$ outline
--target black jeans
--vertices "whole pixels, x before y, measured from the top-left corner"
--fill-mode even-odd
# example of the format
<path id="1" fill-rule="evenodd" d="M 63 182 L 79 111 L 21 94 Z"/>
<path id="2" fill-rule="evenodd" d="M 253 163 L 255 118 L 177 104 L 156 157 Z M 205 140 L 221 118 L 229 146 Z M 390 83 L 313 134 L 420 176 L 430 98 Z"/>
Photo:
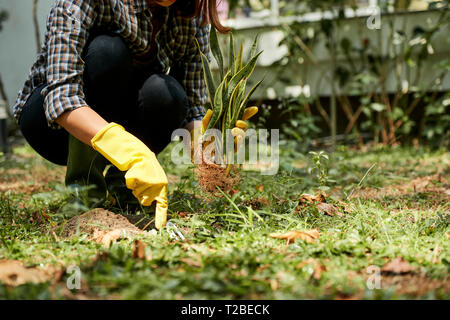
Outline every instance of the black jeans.
<path id="1" fill-rule="evenodd" d="M 153 66 L 145 68 L 137 68 L 132 65 L 132 60 L 129 50 L 121 38 L 115 35 L 101 34 L 90 38 L 82 55 L 85 62 L 85 70 L 83 76 L 85 98 L 88 105 L 106 120 L 120 124 L 146 144 L 156 154 L 162 151 L 171 140 L 171 135 L 174 130 L 179 128 L 186 116 L 188 108 L 188 100 L 185 92 L 181 85 L 176 79 L 177 70 L 172 70 L 170 75 L 162 74 Z M 66 165 L 68 153 L 68 132 L 63 129 L 53 129 L 48 126 L 44 111 L 44 101 L 41 92 L 46 85 L 42 85 L 36 88 L 24 106 L 19 121 L 20 128 L 27 142 L 44 158 L 59 165 Z"/>

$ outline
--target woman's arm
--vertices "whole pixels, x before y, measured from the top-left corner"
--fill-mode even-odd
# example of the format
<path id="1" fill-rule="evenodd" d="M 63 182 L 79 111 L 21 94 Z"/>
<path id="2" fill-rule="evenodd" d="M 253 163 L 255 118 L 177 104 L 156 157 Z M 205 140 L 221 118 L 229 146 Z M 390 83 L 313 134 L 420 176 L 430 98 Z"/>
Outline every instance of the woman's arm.
<path id="1" fill-rule="evenodd" d="M 91 146 L 91 141 L 95 134 L 108 125 L 108 122 L 102 118 L 99 114 L 89 107 L 85 106 L 70 111 L 66 111 L 54 121 L 65 129 L 72 135 L 84 143 Z"/>

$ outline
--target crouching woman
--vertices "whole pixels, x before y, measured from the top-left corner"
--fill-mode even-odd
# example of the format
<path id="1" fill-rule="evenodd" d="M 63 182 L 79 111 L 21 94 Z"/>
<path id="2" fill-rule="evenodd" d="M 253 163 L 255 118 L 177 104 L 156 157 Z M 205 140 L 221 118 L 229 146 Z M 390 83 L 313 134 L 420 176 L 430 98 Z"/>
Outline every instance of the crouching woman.
<path id="1" fill-rule="evenodd" d="M 148 206 L 156 201 L 155 224 L 158 229 L 165 225 L 167 212 L 167 177 L 155 155 L 162 151 L 170 141 L 173 130 L 183 128 L 190 130 L 201 125 L 206 101 L 206 89 L 203 81 L 201 59 L 195 41 L 197 40 L 203 53 L 209 54 L 209 25 L 221 32 L 227 32 L 217 18 L 216 0 L 57 0 L 52 7 L 48 18 L 44 44 L 14 107 L 14 115 L 27 142 L 44 158 L 59 165 L 67 165 L 65 185 L 94 186 L 89 192 L 102 199 L 114 191 L 120 196 L 124 190 L 120 190 L 120 182 L 128 188 L 141 205 Z M 114 165 L 104 174 L 105 168 L 110 162 Z"/>

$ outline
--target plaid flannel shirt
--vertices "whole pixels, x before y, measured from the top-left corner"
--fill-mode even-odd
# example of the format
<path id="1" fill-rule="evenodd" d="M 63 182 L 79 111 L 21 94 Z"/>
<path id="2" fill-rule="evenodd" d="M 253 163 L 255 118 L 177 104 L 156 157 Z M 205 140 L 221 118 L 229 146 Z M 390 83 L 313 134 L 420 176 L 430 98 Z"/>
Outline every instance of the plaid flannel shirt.
<path id="1" fill-rule="evenodd" d="M 151 13 L 145 0 L 57 0 L 51 8 L 47 23 L 44 44 L 37 60 L 32 67 L 28 79 L 20 93 L 13 109 L 15 118 L 19 119 L 22 108 L 35 88 L 43 84 L 47 84 L 43 91 L 45 114 L 50 127 L 60 127 L 53 121 L 66 111 L 87 105 L 83 91 L 83 79 L 84 61 L 80 58 L 90 32 L 93 27 L 100 27 L 121 36 L 129 48 L 136 62 L 145 58 L 149 54 L 152 31 Z M 166 8 L 162 27 L 156 36 L 157 58 L 163 72 L 167 73 L 171 67 L 177 66 L 183 73 L 182 85 L 186 91 L 189 103 L 189 110 L 183 126 L 194 120 L 201 120 L 205 113 L 204 106 L 207 100 L 206 88 L 203 79 L 201 59 L 194 38 L 198 40 L 201 50 L 209 57 L 209 25 L 201 27 L 197 18 L 186 18 L 176 15 L 171 8 Z"/>

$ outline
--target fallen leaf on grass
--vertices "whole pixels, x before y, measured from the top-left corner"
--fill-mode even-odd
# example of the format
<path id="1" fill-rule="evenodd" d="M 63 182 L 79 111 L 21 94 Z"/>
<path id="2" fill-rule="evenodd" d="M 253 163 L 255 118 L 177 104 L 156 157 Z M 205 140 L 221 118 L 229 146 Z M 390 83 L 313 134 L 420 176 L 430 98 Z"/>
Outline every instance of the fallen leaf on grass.
<path id="1" fill-rule="evenodd" d="M 411 266 L 408 262 L 404 260 L 400 257 L 399 256 L 382 267 L 381 271 L 386 273 L 401 274 L 409 273 L 415 271 L 415 268 Z"/>
<path id="2" fill-rule="evenodd" d="M 269 234 L 270 237 L 275 238 L 283 239 L 287 240 L 288 244 L 293 242 L 297 239 L 303 240 L 309 243 L 313 242 L 319 237 L 319 233 L 317 229 L 311 229 L 313 230 L 303 231 L 289 231 L 285 233 L 273 233 Z"/>
<path id="3" fill-rule="evenodd" d="M 188 214 L 188 212 L 178 212 L 178 216 L 182 218 L 186 217 Z"/>
<path id="4" fill-rule="evenodd" d="M 48 281 L 57 281 L 61 278 L 62 274 L 61 270 L 53 266 L 49 266 L 44 269 L 35 267 L 26 267 L 22 261 L 12 260 L 2 260 L 0 263 L 0 281 L 6 285 L 11 286 L 16 286 L 27 283 L 40 283 Z"/>
<path id="5" fill-rule="evenodd" d="M 180 262 L 181 261 L 188 265 L 188 266 L 200 268 L 202 267 L 202 265 L 201 261 L 197 261 L 190 258 L 180 258 Z"/>
<path id="6" fill-rule="evenodd" d="M 48 214 L 39 212 L 33 212 L 30 217 L 29 221 L 32 223 L 37 222 L 35 223 L 40 224 L 48 222 L 50 220 L 50 216 Z"/>
<path id="7" fill-rule="evenodd" d="M 433 254 L 432 263 L 436 264 L 440 262 L 439 255 L 441 250 L 442 252 L 442 249 L 440 249 L 439 244 L 436 244 L 435 249 L 434 247 Z"/>
<path id="8" fill-rule="evenodd" d="M 145 243 L 139 240 L 135 240 L 133 244 L 132 255 L 133 258 L 142 259 L 151 260 L 151 258 L 146 256 L 145 250 L 147 246 Z"/>
<path id="9" fill-rule="evenodd" d="M 311 204 L 317 208 L 319 212 L 327 215 L 332 216 L 336 215 L 342 218 L 342 214 L 340 211 L 339 207 L 334 204 L 330 204 L 326 202 L 325 194 L 321 192 L 317 195 L 304 194 L 300 195 L 299 204 L 296 210 L 298 213 L 302 207 L 306 206 L 309 204 Z M 345 206 L 344 209 L 345 212 Z"/>
<path id="10" fill-rule="evenodd" d="M 113 242 L 116 242 L 118 239 L 126 237 L 126 233 L 125 230 L 121 229 L 114 229 L 116 230 L 108 231 L 96 230 L 94 231 L 93 240 L 98 243 L 108 246 Z"/>
<path id="11" fill-rule="evenodd" d="M 317 280 L 321 279 L 322 273 L 326 271 L 326 267 L 318 262 L 315 265 L 313 274 L 313 278 Z"/>
<path id="12" fill-rule="evenodd" d="M 336 216 L 342 217 L 342 215 L 335 206 L 332 205 L 327 203 L 320 203 L 316 204 L 316 208 L 322 213 L 331 216 L 338 215 Z"/>
<path id="13" fill-rule="evenodd" d="M 269 282 L 270 286 L 272 290 L 273 291 L 277 291 L 279 287 L 278 281 L 275 279 L 270 279 Z"/>
<path id="14" fill-rule="evenodd" d="M 321 279 L 322 273 L 326 271 L 326 267 L 315 259 L 310 258 L 306 260 L 299 263 L 296 267 L 298 269 L 300 269 L 307 265 L 313 265 L 313 272 L 312 277 L 317 280 Z"/>
<path id="15" fill-rule="evenodd" d="M 306 194 L 306 193 L 301 195 L 299 200 L 301 203 L 305 203 L 307 202 L 311 203 L 320 202 L 325 202 L 325 197 L 323 193 L 319 193 L 318 195 L 314 195 Z"/>
<path id="16" fill-rule="evenodd" d="M 270 264 L 265 264 L 261 266 L 256 269 L 256 270 L 258 273 L 263 271 L 267 269 L 267 268 L 271 266 Z"/>
<path id="17" fill-rule="evenodd" d="M 315 260 L 311 258 L 308 259 L 303 261 L 299 263 L 296 267 L 298 269 L 300 269 L 309 264 L 311 264 L 315 262 Z"/>

